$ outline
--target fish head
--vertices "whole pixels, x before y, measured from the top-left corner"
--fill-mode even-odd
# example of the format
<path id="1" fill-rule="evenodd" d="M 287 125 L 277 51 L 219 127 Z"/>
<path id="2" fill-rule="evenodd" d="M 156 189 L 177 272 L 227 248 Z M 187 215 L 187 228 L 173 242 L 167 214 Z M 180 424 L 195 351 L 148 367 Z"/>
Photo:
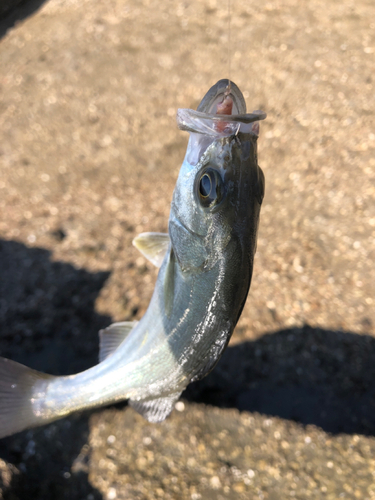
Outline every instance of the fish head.
<path id="1" fill-rule="evenodd" d="M 246 105 L 241 92 L 232 81 L 229 94 L 233 101 L 233 115 L 216 115 L 216 105 L 221 102 L 228 87 L 228 80 L 221 80 L 208 91 L 197 110 L 179 110 L 177 118 L 179 128 L 190 131 L 190 138 L 185 158 L 177 182 L 174 193 L 169 224 L 169 230 L 172 246 L 182 270 L 188 272 L 211 269 L 220 260 L 226 259 L 238 264 L 250 260 L 251 268 L 256 246 L 256 238 L 260 208 L 264 193 L 264 177 L 257 161 L 257 133 L 259 128 L 253 124 L 266 116 L 259 111 L 246 115 Z"/>

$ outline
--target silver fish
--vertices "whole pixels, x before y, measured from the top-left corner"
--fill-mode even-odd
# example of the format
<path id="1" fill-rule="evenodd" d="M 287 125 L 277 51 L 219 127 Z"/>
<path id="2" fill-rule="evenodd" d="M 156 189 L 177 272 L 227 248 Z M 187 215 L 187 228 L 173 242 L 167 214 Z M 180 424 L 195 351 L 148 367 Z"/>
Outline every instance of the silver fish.
<path id="1" fill-rule="evenodd" d="M 174 192 L 169 221 L 169 234 L 143 233 L 134 240 L 135 246 L 160 268 L 151 302 L 141 321 L 115 323 L 100 332 L 100 361 L 98 365 L 76 375 L 56 377 L 38 372 L 8 359 L 0 358 L 0 438 L 33 426 L 45 424 L 79 410 L 96 407 L 125 399 L 150 422 L 160 422 L 169 415 L 180 395 L 190 382 L 200 379 L 213 369 L 226 347 L 246 301 L 252 274 L 260 210 L 264 192 L 264 175 L 258 165 L 256 144 L 259 121 L 266 115 L 259 111 L 247 115 L 243 95 L 234 83 L 222 79 L 208 91 L 197 110 L 179 110 L 177 116 L 179 128 L 190 131 L 190 139 Z M 230 99 L 231 114 L 217 114 L 224 99 Z"/>

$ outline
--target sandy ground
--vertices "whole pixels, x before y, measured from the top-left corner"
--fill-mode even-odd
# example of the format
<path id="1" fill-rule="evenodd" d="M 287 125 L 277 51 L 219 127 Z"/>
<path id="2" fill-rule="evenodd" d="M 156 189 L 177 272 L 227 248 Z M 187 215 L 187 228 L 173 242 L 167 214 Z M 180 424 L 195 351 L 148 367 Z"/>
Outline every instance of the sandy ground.
<path id="1" fill-rule="evenodd" d="M 244 92 L 249 109 L 263 109 L 269 116 L 261 125 L 258 160 L 266 175 L 266 187 L 252 287 L 242 316 L 224 357 L 210 377 L 191 386 L 169 420 L 159 425 L 150 425 L 125 405 L 76 415 L 52 425 L 2 440 L 0 447 L 0 483 L 3 499 L 194 499 L 375 499 L 375 268 L 375 28 L 373 0 L 240 2 L 232 0 L 231 37 L 228 41 L 227 4 L 211 0 L 190 2 L 122 0 L 51 0 L 30 2 L 0 23 L 0 354 L 49 373 L 66 374 L 83 370 L 97 362 L 98 330 L 112 321 L 139 319 L 146 310 L 157 272 L 130 244 L 135 235 L 143 231 L 166 231 L 170 200 L 187 141 L 187 134 L 179 131 L 174 123 L 177 107 L 196 107 L 209 86 L 229 74 Z"/>

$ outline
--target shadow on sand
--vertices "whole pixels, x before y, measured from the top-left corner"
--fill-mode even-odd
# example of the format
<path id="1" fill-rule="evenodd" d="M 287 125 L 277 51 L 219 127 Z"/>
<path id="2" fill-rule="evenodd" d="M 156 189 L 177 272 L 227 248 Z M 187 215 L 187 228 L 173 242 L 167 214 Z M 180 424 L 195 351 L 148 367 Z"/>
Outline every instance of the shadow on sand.
<path id="1" fill-rule="evenodd" d="M 314 424 L 331 433 L 356 433 L 375 436 L 375 339 L 371 336 L 306 327 L 287 329 L 267 334 L 258 340 L 229 347 L 212 373 L 201 381 L 190 385 L 183 395 L 185 399 L 223 407 L 229 407 L 276 416 L 306 424 Z M 42 371 L 55 374 L 77 373 L 97 363 L 98 330 L 110 323 L 110 318 L 98 315 L 93 308 L 95 300 L 110 273 L 92 273 L 61 262 L 52 262 L 49 250 L 28 247 L 18 242 L 0 240 L 0 354 Z M 0 457 L 16 467 L 21 473 L 14 474 L 10 485 L 1 488 L 5 500 L 19 500 L 29 498 L 44 500 L 82 499 L 101 500 L 103 496 L 88 482 L 88 463 L 90 452 L 88 441 L 90 412 L 75 415 L 39 429 L 24 432 L 0 441 Z"/>
<path id="2" fill-rule="evenodd" d="M 313 424 L 332 434 L 342 433 L 375 435 L 375 340 L 373 336 L 314 328 L 306 325 L 302 328 L 293 328 L 266 334 L 257 341 L 242 343 L 228 348 L 216 368 L 204 379 L 190 386 L 184 394 L 186 399 L 222 407 L 231 407 L 296 421 L 305 425 Z"/>
<path id="3" fill-rule="evenodd" d="M 0 5 L 0 39 L 6 34 L 7 30 L 11 28 L 21 21 L 28 17 L 38 10 L 47 0 L 1 0 Z"/>
<path id="4" fill-rule="evenodd" d="M 50 251 L 38 248 L 29 248 L 18 242 L 0 240 L 0 355 L 7 357 L 44 372 L 59 375 L 79 372 L 97 363 L 98 347 L 98 330 L 110 324 L 110 318 L 98 315 L 94 309 L 94 302 L 110 273 L 102 272 L 94 274 L 66 263 L 51 261 Z M 78 499 L 101 500 L 102 496 L 88 481 L 88 463 L 90 450 L 87 444 L 89 432 L 89 413 L 85 412 L 62 420 L 42 428 L 23 432 L 0 441 L 0 457 L 16 467 L 21 473 L 14 474 L 10 485 L 1 489 L 5 500 L 31 499 L 40 500 L 74 500 Z"/>

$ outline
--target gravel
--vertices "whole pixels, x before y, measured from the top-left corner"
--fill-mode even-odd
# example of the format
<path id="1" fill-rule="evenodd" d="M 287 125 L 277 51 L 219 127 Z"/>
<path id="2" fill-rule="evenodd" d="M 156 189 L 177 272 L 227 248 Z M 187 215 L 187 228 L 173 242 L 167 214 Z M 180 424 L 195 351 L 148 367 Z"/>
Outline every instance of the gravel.
<path id="1" fill-rule="evenodd" d="M 0 492 L 4 499 L 213 499 L 346 498 L 375 499 L 374 455 L 375 259 L 375 26 L 371 0 L 313 1 L 233 2 L 230 41 L 228 35 L 227 6 L 214 0 L 152 3 L 146 0 L 53 0 L 28 3 L 0 22 L 0 354 L 56 375 L 74 373 L 93 365 L 97 359 L 99 329 L 114 321 L 139 319 L 146 312 L 157 272 L 130 244 L 135 235 L 143 231 L 166 231 L 170 200 L 188 137 L 175 127 L 176 108 L 196 107 L 209 86 L 229 74 L 243 91 L 250 110 L 263 109 L 269 114 L 260 131 L 259 162 L 265 173 L 266 186 L 252 287 L 245 308 L 224 358 L 207 378 L 190 386 L 170 418 L 159 426 L 147 423 L 125 404 L 69 417 L 52 425 L 4 439 L 0 444 Z"/>

